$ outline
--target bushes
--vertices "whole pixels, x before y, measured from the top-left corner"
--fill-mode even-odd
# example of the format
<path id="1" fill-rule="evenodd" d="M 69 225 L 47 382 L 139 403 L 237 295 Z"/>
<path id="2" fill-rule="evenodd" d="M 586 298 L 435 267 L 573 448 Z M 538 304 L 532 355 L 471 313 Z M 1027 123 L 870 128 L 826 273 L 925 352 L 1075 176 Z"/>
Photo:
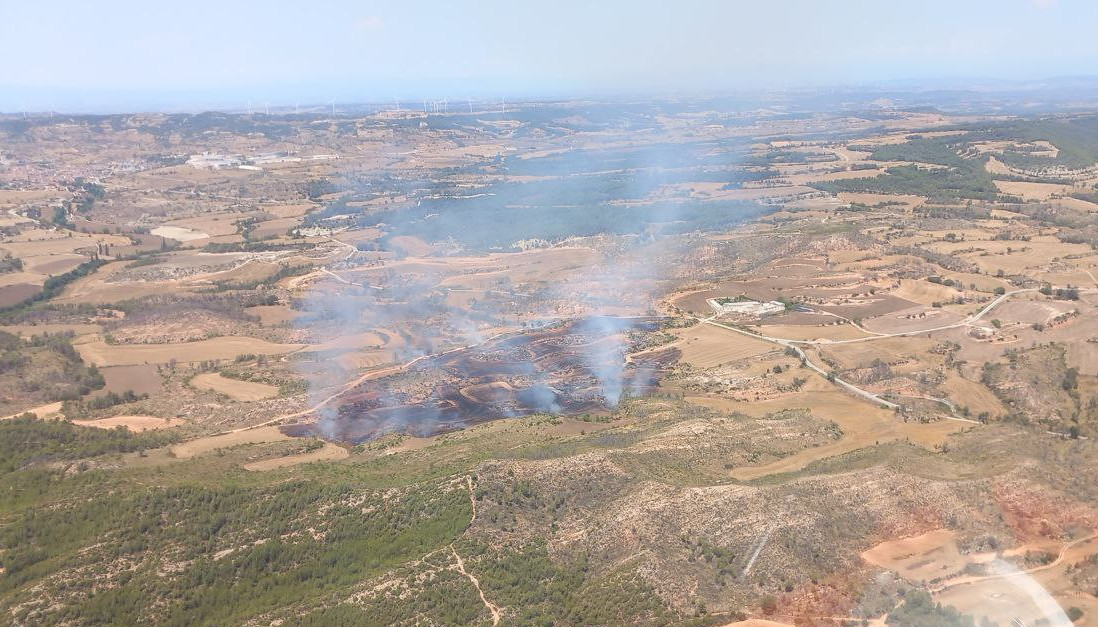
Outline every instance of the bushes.
<path id="1" fill-rule="evenodd" d="M 67 273 L 50 277 L 44 282 L 42 291 L 19 303 L 5 307 L 0 308 L 0 314 L 4 314 L 18 311 L 36 303 L 47 300 L 57 295 L 69 284 L 90 274 L 106 263 L 106 262 L 96 258 L 83 263 Z"/>
<path id="2" fill-rule="evenodd" d="M 962 614 L 952 607 L 934 603 L 929 594 L 923 590 L 915 590 L 905 594 L 905 602 L 890 613 L 887 620 L 887 624 L 899 627 L 974 627 L 973 617 Z"/>
<path id="3" fill-rule="evenodd" d="M 0 594 L 40 581 L 63 568 L 75 568 L 87 580 L 66 581 L 65 585 L 99 592 L 69 598 L 33 621 L 41 625 L 87 620 L 88 616 L 106 617 L 114 624 L 238 624 L 248 618 L 282 607 L 318 600 L 327 591 L 345 588 L 392 567 L 449 545 L 467 526 L 472 515 L 467 491 L 429 483 L 390 493 L 366 491 L 349 483 L 290 481 L 268 486 L 185 484 L 178 486 L 108 491 L 92 499 L 67 500 L 55 505 L 29 508 L 3 527 L 0 545 L 10 549 L 0 554 L 6 573 L 0 584 Z M 91 584 L 113 571 L 121 559 L 134 570 L 102 587 Z M 180 564 L 178 568 L 162 570 L 164 563 Z"/>
<path id="4" fill-rule="evenodd" d="M 12 419 L 0 422 L 0 474 L 12 472 L 33 461 L 41 462 L 56 459 L 80 459 L 112 453 L 129 452 L 162 446 L 177 439 L 172 435 L 154 432 L 136 434 L 122 427 L 109 430 L 79 426 L 63 421 L 49 421 L 39 419 L 32 414 L 28 413 Z"/>

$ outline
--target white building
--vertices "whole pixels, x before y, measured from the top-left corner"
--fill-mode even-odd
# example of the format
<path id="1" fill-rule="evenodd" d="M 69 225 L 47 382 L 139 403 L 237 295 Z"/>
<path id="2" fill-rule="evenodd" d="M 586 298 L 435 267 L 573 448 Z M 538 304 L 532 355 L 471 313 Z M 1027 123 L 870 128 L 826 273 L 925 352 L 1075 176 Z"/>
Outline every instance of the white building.
<path id="1" fill-rule="evenodd" d="M 784 312 L 786 308 L 784 303 L 777 301 L 764 302 L 749 300 L 734 300 L 722 298 L 718 299 L 708 299 L 707 302 L 718 315 L 735 315 L 745 317 L 759 317 Z"/>

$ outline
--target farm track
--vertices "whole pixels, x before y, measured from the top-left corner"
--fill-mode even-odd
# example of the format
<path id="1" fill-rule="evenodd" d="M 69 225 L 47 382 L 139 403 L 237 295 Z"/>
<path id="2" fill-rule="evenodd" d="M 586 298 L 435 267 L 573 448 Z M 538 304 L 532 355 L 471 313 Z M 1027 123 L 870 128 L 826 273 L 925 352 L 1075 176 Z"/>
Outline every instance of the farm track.
<path id="1" fill-rule="evenodd" d="M 887 338 L 912 336 L 968 326 L 984 317 L 1000 304 L 1015 295 L 1037 291 L 1037 288 L 1026 288 L 1007 292 L 997 297 L 976 313 L 958 322 L 925 329 L 893 333 L 878 334 L 867 337 L 839 340 L 797 340 L 776 337 L 750 331 L 715 321 L 713 316 L 706 318 L 694 318 L 699 322 L 715 326 L 794 350 L 807 367 L 820 374 L 835 384 L 860 397 L 890 409 L 900 409 L 899 405 L 885 399 L 881 396 L 853 384 L 829 373 L 811 360 L 801 346 L 846 344 L 870 341 Z M 974 421 L 947 415 L 947 419 L 968 422 Z"/>
<path id="2" fill-rule="evenodd" d="M 458 571 L 469 580 L 476 590 L 482 602 L 492 615 L 493 626 L 498 625 L 501 618 L 501 608 L 488 600 L 481 586 L 478 578 L 466 570 L 464 561 L 456 549 L 453 542 L 449 546 L 456 563 Z M 477 510 L 475 494 L 472 477 L 467 475 L 466 480 L 466 486 L 469 492 L 470 501 L 472 509 L 472 515 L 467 529 L 473 525 L 477 517 Z"/>
<path id="3" fill-rule="evenodd" d="M 1051 562 L 1028 569 L 1005 573 L 977 576 L 964 577 L 948 582 L 944 582 L 940 585 L 929 590 L 933 593 L 939 593 L 951 588 L 962 585 L 967 585 L 991 580 L 1012 578 L 1026 575 L 1030 575 L 1057 567 L 1063 563 L 1067 556 L 1068 551 L 1075 546 L 1086 543 L 1098 537 L 1098 532 L 1083 537 L 1064 544 L 1061 548 L 1056 558 Z"/>

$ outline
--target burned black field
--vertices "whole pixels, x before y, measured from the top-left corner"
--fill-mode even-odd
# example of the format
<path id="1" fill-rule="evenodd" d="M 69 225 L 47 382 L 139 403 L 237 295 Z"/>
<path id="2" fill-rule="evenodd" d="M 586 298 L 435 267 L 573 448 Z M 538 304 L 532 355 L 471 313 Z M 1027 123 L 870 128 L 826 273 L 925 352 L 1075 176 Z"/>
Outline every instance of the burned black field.
<path id="1" fill-rule="evenodd" d="M 344 395 L 340 405 L 321 412 L 317 422 L 284 426 L 285 433 L 297 436 L 320 436 L 337 442 L 358 443 L 396 432 L 425 437 L 467 427 L 482 422 L 541 413 L 570 416 L 610 411 L 626 396 L 647 395 L 658 387 L 662 370 L 678 360 L 677 349 L 670 349 L 627 362 L 624 333 L 631 331 L 655 331 L 661 322 L 656 318 L 591 317 L 540 330 L 503 336 L 478 347 L 459 350 L 418 361 L 400 373 L 368 381 Z"/>

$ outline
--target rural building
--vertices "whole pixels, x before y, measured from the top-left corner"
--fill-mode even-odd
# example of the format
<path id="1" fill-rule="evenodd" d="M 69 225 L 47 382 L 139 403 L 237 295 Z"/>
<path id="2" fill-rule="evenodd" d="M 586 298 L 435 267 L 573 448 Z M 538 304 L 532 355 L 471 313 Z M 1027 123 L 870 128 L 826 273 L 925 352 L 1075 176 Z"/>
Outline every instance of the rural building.
<path id="1" fill-rule="evenodd" d="M 746 317 L 761 317 L 783 312 L 786 308 L 784 303 L 777 301 L 762 302 L 751 300 L 734 300 L 727 298 L 718 298 L 716 299 L 708 299 L 707 302 L 718 315 L 736 315 Z"/>

